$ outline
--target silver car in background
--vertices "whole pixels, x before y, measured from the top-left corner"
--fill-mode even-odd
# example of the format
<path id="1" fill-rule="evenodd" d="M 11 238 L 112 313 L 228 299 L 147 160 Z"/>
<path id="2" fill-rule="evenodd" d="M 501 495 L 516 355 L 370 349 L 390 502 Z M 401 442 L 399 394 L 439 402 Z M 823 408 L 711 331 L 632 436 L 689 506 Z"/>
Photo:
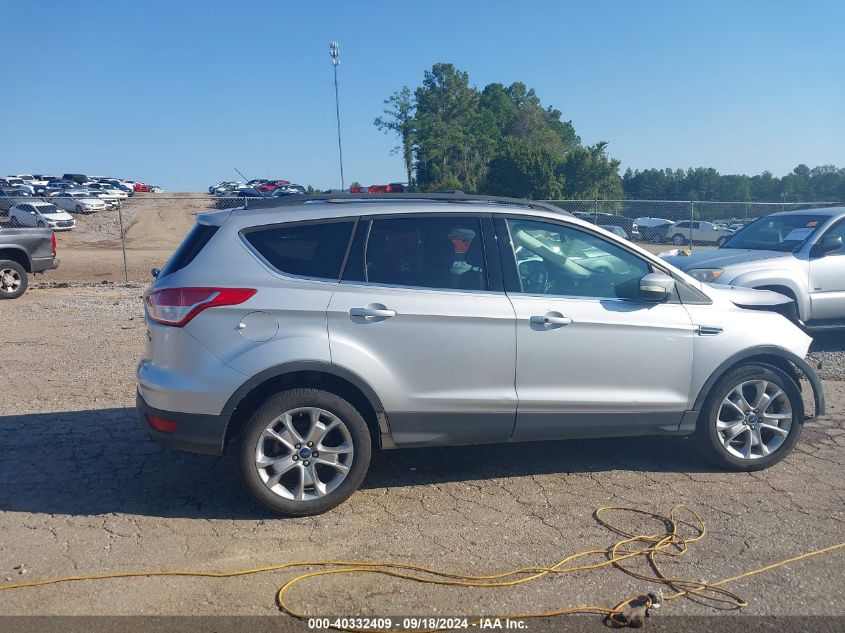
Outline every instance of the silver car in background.
<path id="1" fill-rule="evenodd" d="M 137 370 L 140 423 L 153 440 L 189 451 L 219 454 L 237 437 L 241 480 L 257 500 L 282 515 L 323 513 L 347 499 L 364 479 L 373 449 L 533 441 L 539 451 L 555 450 L 546 443 L 558 439 L 642 435 L 693 435 L 705 454 L 723 468 L 745 471 L 764 469 L 789 454 L 807 418 L 824 414 L 824 397 L 818 376 L 804 359 L 811 339 L 777 311 L 789 300 L 774 292 L 708 287 L 630 242 L 544 203 L 458 194 L 338 194 L 264 199 L 241 208 L 205 213 L 144 294 L 148 345 Z M 799 377 L 809 379 L 813 412 L 805 410 Z"/>
<path id="2" fill-rule="evenodd" d="M 771 290 L 787 296 L 793 304 L 795 312 L 807 328 L 841 328 L 845 326 L 845 206 L 776 213 L 760 218 L 739 231 L 718 249 L 665 257 L 667 261 L 700 281 L 720 286 L 738 286 Z"/>

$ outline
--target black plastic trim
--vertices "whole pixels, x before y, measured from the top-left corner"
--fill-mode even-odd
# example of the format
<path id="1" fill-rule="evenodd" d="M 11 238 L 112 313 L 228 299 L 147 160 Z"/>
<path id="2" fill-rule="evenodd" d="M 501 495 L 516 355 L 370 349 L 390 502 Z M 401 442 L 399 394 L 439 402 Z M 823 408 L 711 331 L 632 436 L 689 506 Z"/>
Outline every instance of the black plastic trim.
<path id="1" fill-rule="evenodd" d="M 184 451 L 214 455 L 219 455 L 223 453 L 225 433 L 230 419 L 229 415 L 216 415 L 193 414 L 161 410 L 148 405 L 139 392 L 136 396 L 136 405 L 141 425 L 152 441 Z M 152 415 L 177 422 L 177 430 L 173 433 L 166 433 L 155 430 L 148 424 L 147 413 Z"/>
<path id="2" fill-rule="evenodd" d="M 704 402 L 717 381 L 731 368 L 750 358 L 762 356 L 775 356 L 786 360 L 794 365 L 807 379 L 813 390 L 815 409 L 815 418 L 825 415 L 825 400 L 824 393 L 820 378 L 814 369 L 803 359 L 788 350 L 773 346 L 755 346 L 742 351 L 732 356 L 721 364 L 711 375 L 701 388 L 692 409 L 699 411 L 703 408 Z"/>

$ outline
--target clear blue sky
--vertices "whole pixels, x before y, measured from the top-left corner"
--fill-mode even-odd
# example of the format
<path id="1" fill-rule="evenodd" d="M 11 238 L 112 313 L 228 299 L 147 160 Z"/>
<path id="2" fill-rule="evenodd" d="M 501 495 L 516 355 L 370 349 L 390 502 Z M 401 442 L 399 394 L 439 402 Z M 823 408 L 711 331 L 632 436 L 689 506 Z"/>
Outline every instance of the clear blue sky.
<path id="1" fill-rule="evenodd" d="M 237 177 L 234 166 L 250 177 L 279 177 L 323 188 L 339 186 L 329 39 L 341 42 L 340 90 L 346 178 L 366 184 L 405 180 L 400 158 L 389 153 L 395 142 L 372 127 L 385 97 L 404 84 L 416 86 L 434 62 L 450 62 L 469 73 L 472 84 L 521 81 L 536 89 L 543 102 L 560 108 L 586 143 L 609 140 L 609 153 L 631 168 L 712 166 L 724 173 L 771 171 L 780 176 L 799 163 L 845 165 L 845 3 L 838 1 L 514 2 L 510 1 L 320 2 L 189 0 L 51 0 L 35 2 L 0 1 L 0 56 L 6 82 L 0 100 L 0 174 L 81 172 L 145 180 L 175 191 L 205 189 L 211 182 Z"/>

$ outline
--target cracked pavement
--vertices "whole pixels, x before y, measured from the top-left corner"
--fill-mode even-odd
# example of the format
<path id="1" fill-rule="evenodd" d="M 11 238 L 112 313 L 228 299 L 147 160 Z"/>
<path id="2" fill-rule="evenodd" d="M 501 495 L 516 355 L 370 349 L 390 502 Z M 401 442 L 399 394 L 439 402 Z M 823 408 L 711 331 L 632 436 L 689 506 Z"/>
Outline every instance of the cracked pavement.
<path id="1" fill-rule="evenodd" d="M 148 442 L 134 411 L 134 366 L 145 342 L 138 287 L 36 288 L 21 300 L 0 304 L 0 372 L 5 386 L 0 407 L 0 583 L 74 574 L 183 568 L 223 570 L 302 560 L 388 560 L 416 563 L 475 575 L 529 565 L 548 565 L 578 550 L 607 547 L 619 539 L 596 522 L 591 513 L 601 505 L 624 505 L 666 514 L 673 503 L 686 503 L 704 517 L 709 533 L 684 556 L 663 562 L 666 573 L 713 581 L 844 539 L 845 485 L 845 382 L 825 381 L 829 415 L 825 420 L 808 424 L 794 453 L 770 470 L 748 474 L 719 472 L 699 456 L 690 438 L 637 438 L 377 452 L 362 489 L 338 509 L 318 517 L 280 520 L 265 513 L 241 490 L 232 450 L 222 458 L 179 453 Z M 547 578 L 518 587 L 492 590 L 423 586 L 370 575 L 327 577 L 293 589 L 289 599 L 299 609 L 315 615 L 481 614 L 550 609 L 586 603 L 612 605 L 626 597 L 656 588 L 613 569 Z M 292 572 L 229 579 L 151 578 L 78 583 L 0 593 L 0 612 L 7 614 L 98 614 L 273 615 L 275 590 Z M 745 614 L 845 615 L 845 550 L 737 582 L 729 587 L 750 602 Z M 668 603 L 660 614 L 713 614 L 716 609 L 688 599 Z M 654 531 L 663 527 L 642 519 L 630 525 L 630 530 Z"/>

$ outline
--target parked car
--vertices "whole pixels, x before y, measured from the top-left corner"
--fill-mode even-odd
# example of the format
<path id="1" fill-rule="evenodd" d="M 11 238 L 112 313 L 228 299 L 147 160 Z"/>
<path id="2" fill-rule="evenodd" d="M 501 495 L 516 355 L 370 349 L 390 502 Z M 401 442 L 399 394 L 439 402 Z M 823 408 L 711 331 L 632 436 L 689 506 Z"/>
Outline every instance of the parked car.
<path id="1" fill-rule="evenodd" d="M 86 191 L 77 191 L 69 190 L 56 195 L 52 197 L 51 202 L 61 209 L 68 211 L 74 211 L 78 213 L 90 213 L 106 210 L 107 206 L 105 201 Z"/>
<path id="2" fill-rule="evenodd" d="M 86 175 L 82 174 L 75 174 L 69 173 L 63 175 L 62 178 L 63 180 L 75 182 L 79 185 L 84 185 L 88 183 L 94 181 Z"/>
<path id="3" fill-rule="evenodd" d="M 33 199 L 34 197 L 30 192 L 15 188 L 6 188 L 4 189 L 0 189 L 0 211 L 4 215 L 8 215 L 9 210 L 18 203 Z"/>
<path id="4" fill-rule="evenodd" d="M 54 204 L 37 200 L 16 205 L 9 211 L 10 224 L 14 226 L 37 227 L 48 228 L 58 231 L 72 230 L 76 225 L 76 220 L 68 213 L 60 209 Z"/>
<path id="5" fill-rule="evenodd" d="M 163 187 L 156 185 L 149 185 L 150 191 L 152 193 L 164 193 L 165 191 Z"/>
<path id="6" fill-rule="evenodd" d="M 633 221 L 629 218 L 625 216 L 612 214 L 601 212 L 576 212 L 572 214 L 585 221 L 598 225 L 607 225 L 618 226 L 622 228 L 630 235 L 633 233 Z"/>
<path id="7" fill-rule="evenodd" d="M 59 262 L 56 256 L 56 238 L 51 230 L 43 228 L 0 228 L 0 300 L 17 298 L 24 294 L 28 286 L 28 273 L 40 273 L 57 267 Z"/>
<path id="8" fill-rule="evenodd" d="M 257 190 L 265 193 L 270 192 L 280 187 L 292 184 L 286 180 L 268 180 L 267 182 L 255 187 Z"/>
<path id="9" fill-rule="evenodd" d="M 797 315 L 807 328 L 834 328 L 845 327 L 845 214 L 845 206 L 776 213 L 757 220 L 734 235 L 715 250 L 694 253 L 688 256 L 668 256 L 664 258 L 698 280 L 719 286 L 739 286 L 772 290 L 788 297 Z"/>
<path id="10" fill-rule="evenodd" d="M 671 224 L 666 230 L 666 240 L 670 241 L 674 244 L 679 246 L 687 244 L 691 242 L 701 244 L 721 244 L 734 233 L 730 230 L 725 228 L 720 228 L 711 222 L 701 221 L 692 221 L 686 220 Z"/>
<path id="11" fill-rule="evenodd" d="M 813 392 L 809 415 L 825 413 L 821 382 L 804 358 L 812 340 L 778 311 L 788 300 L 777 293 L 705 286 L 652 254 L 543 203 L 451 194 L 387 194 L 379 204 L 341 194 L 270 198 L 239 209 L 204 214 L 143 296 L 149 343 L 137 370 L 139 420 L 153 440 L 191 451 L 219 454 L 238 436 L 238 469 L 250 494 L 276 512 L 297 516 L 324 512 L 348 498 L 364 479 L 373 449 L 655 434 L 692 436 L 720 467 L 743 471 L 760 470 L 782 459 L 796 445 L 806 417 L 797 371 L 807 377 Z"/>
<path id="12" fill-rule="evenodd" d="M 104 193 L 116 199 L 125 199 L 129 197 L 129 193 L 113 184 L 108 182 L 97 182 L 93 183 L 90 183 L 84 187 L 89 191 L 96 191 Z"/>
<path id="13" fill-rule="evenodd" d="M 134 192 L 138 193 L 141 192 L 148 192 L 150 191 L 150 187 L 146 184 L 141 182 L 135 182 L 133 188 L 134 186 Z"/>
<path id="14" fill-rule="evenodd" d="M 216 205 L 218 209 L 227 209 L 245 205 L 250 203 L 253 199 L 258 198 L 265 199 L 265 195 L 252 188 L 244 188 L 227 192 L 218 196 Z"/>
<path id="15" fill-rule="evenodd" d="M 105 179 L 100 179 L 96 182 L 103 185 L 111 185 L 115 189 L 123 192 L 127 194 L 127 196 L 132 196 L 134 192 L 134 187 L 118 179 L 107 178 Z"/>
<path id="16" fill-rule="evenodd" d="M 598 225 L 602 228 L 614 234 L 623 239 L 629 239 L 629 236 L 623 228 L 619 226 L 611 225 Z"/>
<path id="17" fill-rule="evenodd" d="M 668 219 L 655 217 L 641 217 L 633 220 L 632 229 L 635 239 L 639 239 L 655 243 L 660 243 L 664 242 L 668 227 L 672 225 L 673 221 Z"/>

